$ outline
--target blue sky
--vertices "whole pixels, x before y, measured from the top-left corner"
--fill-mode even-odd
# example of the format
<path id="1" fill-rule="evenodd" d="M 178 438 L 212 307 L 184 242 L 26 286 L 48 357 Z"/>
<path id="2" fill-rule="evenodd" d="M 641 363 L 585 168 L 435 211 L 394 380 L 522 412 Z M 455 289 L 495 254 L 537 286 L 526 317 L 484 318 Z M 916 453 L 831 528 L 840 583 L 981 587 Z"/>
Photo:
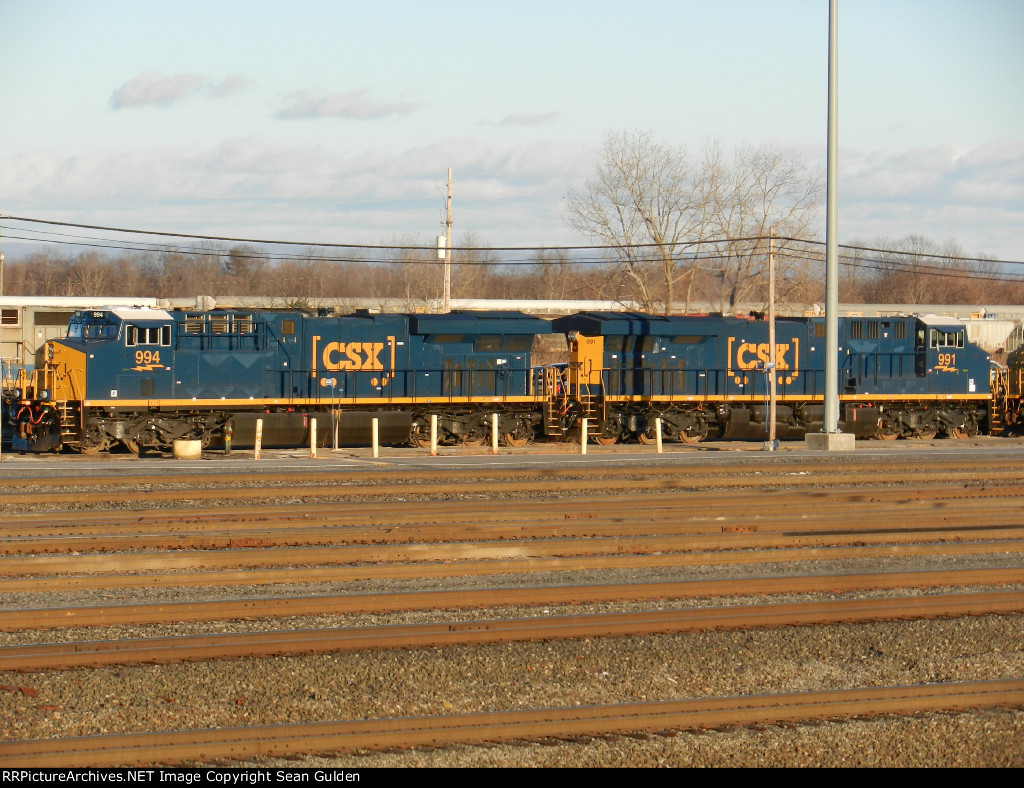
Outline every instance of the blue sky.
<path id="1" fill-rule="evenodd" d="M 676 0 L 504 2 L 249 2 L 0 0 L 0 45 L 4 62 L 0 94 L 0 213 L 54 220 L 191 233 L 320 242 L 379 243 L 413 235 L 428 243 L 442 228 L 447 167 L 454 168 L 454 237 L 473 231 L 479 241 L 493 246 L 579 244 L 564 220 L 564 194 L 588 178 L 606 132 L 640 130 L 696 153 L 712 138 L 725 147 L 771 143 L 793 147 L 812 167 L 824 172 L 828 0 Z M 1024 261 L 1024 4 L 1018 0 L 840 0 L 840 241 L 920 234 L 937 241 L 956 238 L 968 252 Z"/>

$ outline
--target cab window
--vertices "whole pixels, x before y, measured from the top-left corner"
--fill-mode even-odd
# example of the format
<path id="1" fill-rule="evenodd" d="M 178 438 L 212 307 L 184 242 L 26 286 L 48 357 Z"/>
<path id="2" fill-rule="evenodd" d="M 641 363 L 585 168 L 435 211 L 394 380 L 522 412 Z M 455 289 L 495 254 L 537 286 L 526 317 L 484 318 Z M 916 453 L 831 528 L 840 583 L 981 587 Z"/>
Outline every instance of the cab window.
<path id="1" fill-rule="evenodd" d="M 929 343 L 931 348 L 960 348 L 964 347 L 964 332 L 961 330 L 948 332 L 937 329 L 930 329 L 930 341 Z"/>
<path id="2" fill-rule="evenodd" d="M 171 329 L 170 325 L 158 326 L 138 326 L 131 324 L 125 324 L 125 344 L 129 347 L 143 345 L 169 347 L 171 338 Z"/>

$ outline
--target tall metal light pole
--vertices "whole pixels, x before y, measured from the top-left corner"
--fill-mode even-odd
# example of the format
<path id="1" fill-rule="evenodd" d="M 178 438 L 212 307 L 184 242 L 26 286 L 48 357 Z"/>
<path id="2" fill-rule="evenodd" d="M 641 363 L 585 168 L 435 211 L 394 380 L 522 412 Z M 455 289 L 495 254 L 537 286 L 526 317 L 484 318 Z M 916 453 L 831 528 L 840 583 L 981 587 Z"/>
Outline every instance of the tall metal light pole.
<path id="1" fill-rule="evenodd" d="M 851 433 L 840 433 L 839 427 L 838 356 L 839 341 L 838 320 L 838 33 L 837 12 L 838 0 L 830 0 L 829 11 L 827 151 L 826 261 L 825 326 L 825 371 L 822 431 L 817 433 L 806 433 L 805 444 L 810 449 L 830 451 L 852 451 L 855 447 L 855 436 Z"/>
<path id="2" fill-rule="evenodd" d="M 823 433 L 838 433 L 839 404 L 838 399 L 838 228 L 838 68 L 837 0 L 830 0 L 829 13 L 828 80 L 826 235 L 826 279 L 825 312 L 826 331 L 825 380 Z"/>

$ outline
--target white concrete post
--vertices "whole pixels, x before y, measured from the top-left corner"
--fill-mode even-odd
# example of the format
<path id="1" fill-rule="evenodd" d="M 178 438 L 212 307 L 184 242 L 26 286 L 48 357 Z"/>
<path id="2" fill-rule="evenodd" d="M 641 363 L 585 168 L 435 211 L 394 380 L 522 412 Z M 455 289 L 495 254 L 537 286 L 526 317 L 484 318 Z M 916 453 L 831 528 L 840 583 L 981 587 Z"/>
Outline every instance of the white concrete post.
<path id="1" fill-rule="evenodd" d="M 376 417 L 372 419 L 372 455 L 375 459 L 379 457 L 379 421 Z"/>
<path id="2" fill-rule="evenodd" d="M 492 415 L 491 436 L 492 442 L 492 454 L 498 454 L 498 435 L 499 415 L 496 413 Z"/>
<path id="3" fill-rule="evenodd" d="M 317 444 L 317 421 L 315 417 L 310 420 L 310 459 L 317 459 L 317 452 L 316 448 Z"/>
<path id="4" fill-rule="evenodd" d="M 263 426 L 263 419 L 257 419 L 256 424 L 254 455 L 255 460 L 261 460 L 261 449 Z"/>
<path id="5" fill-rule="evenodd" d="M 584 417 L 581 421 L 581 455 L 585 455 L 587 453 L 588 427 L 588 419 Z"/>
<path id="6" fill-rule="evenodd" d="M 657 453 L 663 453 L 662 430 L 662 421 L 660 417 L 657 417 L 655 421 L 656 431 L 656 441 Z"/>
<path id="7" fill-rule="evenodd" d="M 437 423 L 438 419 L 436 414 L 432 414 L 430 418 L 431 419 L 430 434 L 430 456 L 437 456 L 437 445 L 438 439 L 437 435 L 438 427 Z"/>

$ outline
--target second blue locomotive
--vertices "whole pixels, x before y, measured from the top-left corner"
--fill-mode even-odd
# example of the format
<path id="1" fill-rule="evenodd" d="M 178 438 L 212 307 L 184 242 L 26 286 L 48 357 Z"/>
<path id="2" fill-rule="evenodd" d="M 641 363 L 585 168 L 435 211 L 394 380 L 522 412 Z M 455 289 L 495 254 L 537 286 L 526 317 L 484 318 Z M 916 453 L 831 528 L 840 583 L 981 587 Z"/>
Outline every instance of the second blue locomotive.
<path id="1" fill-rule="evenodd" d="M 615 313 L 584 313 L 556 319 L 552 326 L 569 337 L 571 384 L 580 414 L 587 416 L 597 442 L 610 443 L 634 436 L 643 442 L 653 440 L 653 420 L 659 416 L 667 436 L 694 443 L 709 437 L 764 439 L 767 427 L 770 362 L 769 326 L 766 321 L 720 317 L 671 317 Z M 966 339 L 966 328 L 960 320 L 931 316 L 897 317 L 840 319 L 839 380 L 841 430 L 863 438 L 934 437 L 939 434 L 961 438 L 975 435 L 986 421 L 989 403 L 989 357 Z M 778 436 L 794 438 L 823 427 L 825 317 L 779 319 L 776 323 L 776 374 Z"/>

